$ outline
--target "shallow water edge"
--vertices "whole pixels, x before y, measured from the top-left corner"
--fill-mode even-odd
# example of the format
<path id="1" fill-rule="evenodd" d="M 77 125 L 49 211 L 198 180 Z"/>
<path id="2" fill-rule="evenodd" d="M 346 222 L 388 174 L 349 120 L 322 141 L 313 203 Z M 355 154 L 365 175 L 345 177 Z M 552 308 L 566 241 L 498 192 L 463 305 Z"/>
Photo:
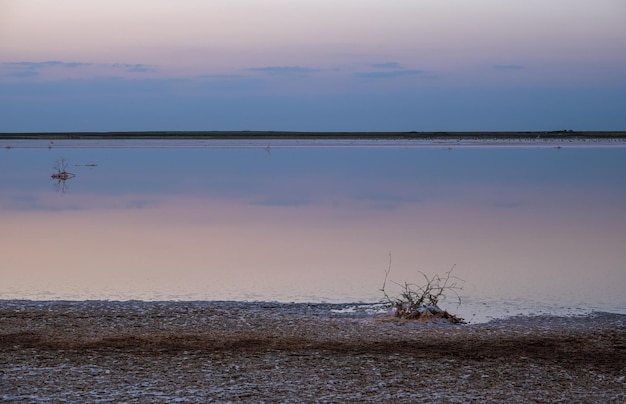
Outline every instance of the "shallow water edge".
<path id="1" fill-rule="evenodd" d="M 582 317 L 524 316 L 472 326 L 399 321 L 384 315 L 359 317 L 348 313 L 332 313 L 336 305 L 215 302 L 60 302 L 0 301 L 0 369 L 0 400 L 38 402 L 62 401 L 169 402 L 314 401 L 331 402 L 471 402 L 621 402 L 625 399 L 623 366 L 626 359 L 626 316 L 602 313 Z"/>
<path id="2" fill-rule="evenodd" d="M 383 303 L 378 302 L 366 303 L 362 302 L 344 303 L 316 302 L 292 302 L 288 303 L 275 301 L 196 301 L 174 300 L 169 301 L 149 300 L 39 300 L 17 299 L 0 299 L 0 310 L 24 312 L 41 310 L 48 311 L 63 311 L 70 312 L 87 310 L 93 313 L 122 310 L 126 312 L 141 315 L 162 311 L 164 313 L 191 310 L 217 309 L 230 311 L 265 312 L 273 312 L 277 315 L 292 315 L 328 318 L 372 319 L 377 317 L 393 315 L 393 310 Z M 548 306 L 535 311 L 523 310 L 491 310 L 472 316 L 466 316 L 471 307 L 460 311 L 465 314 L 466 325 L 494 324 L 510 322 L 514 324 L 521 323 L 537 318 L 565 319 L 570 318 L 593 318 L 599 316 L 608 316 L 614 318 L 623 318 L 626 323 L 626 313 L 589 309 L 569 309 L 557 308 L 552 312 Z M 459 313 L 458 307 L 449 309 L 452 314 Z"/>

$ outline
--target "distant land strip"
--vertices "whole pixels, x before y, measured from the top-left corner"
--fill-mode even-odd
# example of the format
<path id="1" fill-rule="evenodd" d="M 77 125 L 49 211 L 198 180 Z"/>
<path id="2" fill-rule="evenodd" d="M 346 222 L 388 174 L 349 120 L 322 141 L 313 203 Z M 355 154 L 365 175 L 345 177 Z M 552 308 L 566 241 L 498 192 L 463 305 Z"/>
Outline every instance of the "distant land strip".
<path id="1" fill-rule="evenodd" d="M 113 132 L 41 132 L 19 133 L 0 133 L 0 140 L 19 139 L 59 140 L 64 139 L 121 139 L 220 139 L 225 140 L 248 139 L 378 139 L 391 140 L 395 139 L 412 140 L 453 139 L 474 139 L 478 140 L 503 139 L 626 139 L 626 131 L 578 131 L 565 130 L 561 131 L 510 131 L 488 132 L 419 132 L 415 131 L 405 132 L 309 132 L 287 131 L 135 131 Z"/>

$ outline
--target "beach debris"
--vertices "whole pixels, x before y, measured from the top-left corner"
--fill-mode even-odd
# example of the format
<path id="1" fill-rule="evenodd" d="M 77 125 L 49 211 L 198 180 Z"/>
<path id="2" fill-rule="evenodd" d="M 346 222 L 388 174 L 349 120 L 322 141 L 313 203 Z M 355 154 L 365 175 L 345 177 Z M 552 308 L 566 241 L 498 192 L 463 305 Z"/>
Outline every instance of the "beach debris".
<path id="1" fill-rule="evenodd" d="M 389 255 L 389 265 L 385 273 L 383 284 L 380 290 L 384 296 L 383 303 L 394 310 L 394 316 L 401 319 L 408 320 L 417 320 L 426 322 L 439 321 L 446 321 L 450 323 L 457 324 L 465 323 L 464 319 L 452 314 L 438 306 L 439 300 L 445 300 L 448 294 L 453 294 L 457 299 L 460 306 L 461 300 L 459 293 L 463 286 L 458 283 L 464 281 L 460 278 L 450 275 L 456 266 L 454 265 L 443 276 L 436 274 L 430 277 L 421 271 L 418 272 L 424 277 L 424 284 L 409 283 L 405 282 L 401 284 L 397 282 L 390 281 L 401 288 L 399 294 L 392 298 L 387 292 L 387 283 L 391 267 L 391 252 Z"/>

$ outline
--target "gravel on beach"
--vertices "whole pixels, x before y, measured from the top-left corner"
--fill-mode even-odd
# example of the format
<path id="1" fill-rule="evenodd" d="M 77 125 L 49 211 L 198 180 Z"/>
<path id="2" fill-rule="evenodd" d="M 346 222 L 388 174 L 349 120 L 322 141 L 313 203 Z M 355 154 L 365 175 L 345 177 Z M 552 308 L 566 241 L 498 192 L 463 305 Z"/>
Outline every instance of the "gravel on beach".
<path id="1" fill-rule="evenodd" d="M 218 302 L 190 302 L 30 301 L 0 300 L 0 401 L 15 402 L 471 402 L 626 402 L 626 315 L 599 313 L 576 317 L 533 316 L 512 318 L 470 325 L 400 321 L 388 314 L 376 313 L 372 305 Z"/>

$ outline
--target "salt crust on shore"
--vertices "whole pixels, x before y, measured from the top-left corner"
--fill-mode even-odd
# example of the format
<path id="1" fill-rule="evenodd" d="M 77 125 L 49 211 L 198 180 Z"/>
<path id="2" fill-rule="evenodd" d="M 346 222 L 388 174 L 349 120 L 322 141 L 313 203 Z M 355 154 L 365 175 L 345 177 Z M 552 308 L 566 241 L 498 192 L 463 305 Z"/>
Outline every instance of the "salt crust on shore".
<path id="1" fill-rule="evenodd" d="M 213 302 L 51 302 L 0 300 L 0 402 L 213 402 L 466 402 L 470 401 L 529 402 L 626 402 L 626 315 L 597 313 L 582 317 L 518 317 L 474 325 L 429 324 L 399 321 L 388 315 L 374 314 L 364 305 L 353 310 L 343 310 L 347 305 Z"/>

